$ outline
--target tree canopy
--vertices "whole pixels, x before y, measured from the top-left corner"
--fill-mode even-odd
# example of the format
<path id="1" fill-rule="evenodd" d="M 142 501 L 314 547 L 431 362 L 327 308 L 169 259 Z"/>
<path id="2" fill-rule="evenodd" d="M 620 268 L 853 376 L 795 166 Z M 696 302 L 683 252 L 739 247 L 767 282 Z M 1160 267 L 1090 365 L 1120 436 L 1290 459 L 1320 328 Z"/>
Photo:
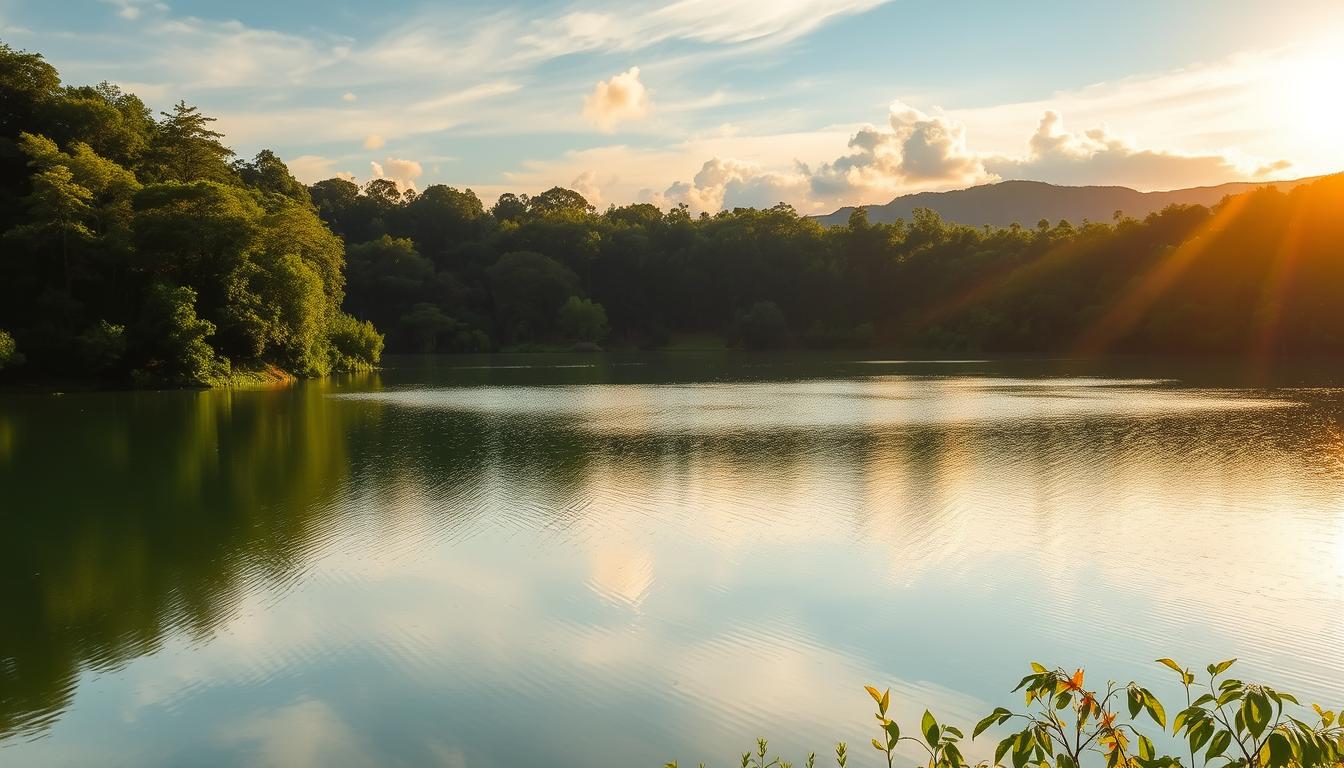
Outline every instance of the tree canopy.
<path id="1" fill-rule="evenodd" d="M 141 100 L 109 84 L 62 88 L 57 73 L 41 57 L 0 45 L 0 164 L 15 172 L 0 178 L 1 214 L 0 305 L 3 363 L 15 375 L 79 376 L 152 385 L 213 385 L 244 379 L 264 371 L 310 376 L 374 366 L 383 341 L 371 325 L 344 315 L 344 244 L 321 219 L 308 189 L 293 177 L 277 155 L 265 149 L 250 160 L 235 160 L 208 116 L 182 101 L 156 121 Z"/>

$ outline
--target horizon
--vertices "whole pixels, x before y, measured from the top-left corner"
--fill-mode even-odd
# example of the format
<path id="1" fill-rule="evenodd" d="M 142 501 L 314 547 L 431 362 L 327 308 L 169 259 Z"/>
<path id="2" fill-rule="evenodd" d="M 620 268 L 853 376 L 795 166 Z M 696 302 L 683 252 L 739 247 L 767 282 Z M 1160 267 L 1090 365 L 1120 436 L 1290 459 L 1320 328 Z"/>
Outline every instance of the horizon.
<path id="1" fill-rule="evenodd" d="M 577 190 L 598 208 L 649 201 L 664 209 L 684 202 L 694 212 L 786 202 L 807 215 L 887 202 L 904 194 L 961 189 L 1010 179 L 1067 186 L 1122 186 L 1146 192 L 1303 178 L 1337 172 L 1344 166 L 1343 109 L 1331 99 L 1330 85 L 1344 75 L 1344 57 L 1328 43 L 1344 25 L 1344 10 L 1327 2 L 1296 3 L 1291 9 L 1197 1 L 1172 9 L 1148 1 L 1113 19 L 1104 10 L 1041 2 L 1022 12 L 972 4 L 930 10 L 891 0 L 797 0 L 782 6 L 691 0 L 617 14 L 615 6 L 542 2 L 501 10 L 475 4 L 447 9 L 408 3 L 373 13 L 348 3 L 284 5 L 236 4 L 221 12 L 206 3 L 88 0 L 78 15 L 19 1 L 0 5 L 0 36 L 15 47 L 42 53 L 72 85 L 108 80 L 140 96 L 158 112 L 182 97 L 209 115 L 240 157 L 273 148 L 305 184 L 340 175 L 363 183 L 380 176 L 417 190 L 435 184 L 472 189 L 488 204 L 505 192 L 535 193 L 556 186 Z M 907 39 L 911 27 L 929 30 L 928 39 Z M 1216 14 L 1218 31 L 1202 28 Z"/>

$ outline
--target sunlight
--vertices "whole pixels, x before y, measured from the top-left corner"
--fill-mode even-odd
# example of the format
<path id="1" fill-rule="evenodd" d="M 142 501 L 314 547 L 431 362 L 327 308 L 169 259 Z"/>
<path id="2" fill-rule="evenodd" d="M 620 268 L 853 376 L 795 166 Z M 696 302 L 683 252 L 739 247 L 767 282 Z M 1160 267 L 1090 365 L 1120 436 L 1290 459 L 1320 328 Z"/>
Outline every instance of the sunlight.
<path id="1" fill-rule="evenodd" d="M 1337 160 L 1344 152 L 1344 100 L 1339 99 L 1339 87 L 1344 78 L 1344 52 L 1334 45 L 1320 45 L 1286 60 L 1275 78 L 1274 106 L 1282 115 L 1284 131 L 1307 149 L 1310 154 L 1322 160 L 1330 159 Z"/>

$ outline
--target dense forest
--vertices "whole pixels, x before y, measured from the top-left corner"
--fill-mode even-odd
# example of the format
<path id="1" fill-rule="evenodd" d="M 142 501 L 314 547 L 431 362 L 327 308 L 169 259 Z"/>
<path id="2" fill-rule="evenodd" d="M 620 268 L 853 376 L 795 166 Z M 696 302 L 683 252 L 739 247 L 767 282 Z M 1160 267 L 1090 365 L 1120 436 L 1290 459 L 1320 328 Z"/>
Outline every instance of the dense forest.
<path id="1" fill-rule="evenodd" d="M 206 116 L 182 102 L 156 119 L 142 101 L 110 84 L 63 88 L 56 70 L 39 56 L 0 45 L 0 321 L 0 367 L 46 378 L 91 378 L 149 385 L 215 385 L 370 368 L 378 363 L 383 341 L 372 325 L 342 312 L 345 290 L 343 243 L 324 225 L 304 188 L 273 153 L 262 151 L 251 161 L 235 160 Z"/>
<path id="2" fill-rule="evenodd" d="M 717 335 L 742 346 L 863 347 L 875 345 L 909 351 L 1020 354 L 1168 353 L 1299 355 L 1344 352 L 1344 223 L 1344 178 L 1337 175 L 1284 193 L 1268 188 L 1226 199 L 1216 207 L 1170 206 L 1139 221 L 1117 212 L 1112 221 L 981 228 L 951 224 L 928 210 L 917 210 L 911 220 L 872 225 L 861 208 L 842 226 L 826 227 L 782 204 L 769 209 L 735 209 L 708 216 L 638 204 L 596 212 L 577 192 L 556 188 L 533 197 L 506 195 L 487 210 L 473 193 L 442 186 L 399 193 L 391 181 L 374 181 L 362 188 L 340 178 L 320 182 L 310 189 L 321 217 L 348 242 L 349 312 L 377 323 L 394 349 L 483 350 L 505 346 L 603 339 L 630 346 L 660 346 L 682 334 Z"/>
<path id="3" fill-rule="evenodd" d="M 219 384 L 262 372 L 314 375 L 374 366 L 384 344 L 396 351 L 482 351 L 567 346 L 659 347 L 693 337 L 748 347 L 881 347 L 909 351 L 1016 354 L 1186 353 L 1267 356 L 1337 354 L 1344 347 L 1344 177 L 1329 177 L 1285 193 L 1267 188 L 1226 199 L 1216 206 L 1170 206 L 1139 221 L 1117 211 L 1112 221 L 977 227 L 952 224 L 925 209 L 889 224 L 874 224 L 857 208 L 844 225 L 827 227 L 782 205 L 697 216 L 640 203 L 598 211 L 576 192 L 558 187 L 533 196 L 505 194 L 488 209 L 473 192 L 435 184 L 419 192 L 380 178 L 361 186 L 340 177 L 302 186 L 272 151 L 236 160 L 206 116 L 184 102 L 156 118 L 139 99 L 110 85 L 63 87 L 55 70 L 38 55 L 0 48 L 0 369 L 154 384 Z"/>

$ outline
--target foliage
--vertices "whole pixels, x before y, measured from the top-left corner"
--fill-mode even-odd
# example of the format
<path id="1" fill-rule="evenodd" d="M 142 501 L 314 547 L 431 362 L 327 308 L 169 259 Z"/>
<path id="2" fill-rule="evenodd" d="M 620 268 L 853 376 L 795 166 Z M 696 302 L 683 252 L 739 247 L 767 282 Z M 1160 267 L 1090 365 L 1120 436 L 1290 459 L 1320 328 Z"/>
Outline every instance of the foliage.
<path id="1" fill-rule="evenodd" d="M 207 341 L 216 331 L 214 324 L 197 316 L 195 306 L 197 295 L 193 288 L 156 283 L 149 290 L 135 339 L 148 362 L 145 367 L 137 371 L 137 379 L 143 384 L 163 384 L 179 386 L 216 386 L 228 381 L 229 363 L 219 356 Z"/>
<path id="2" fill-rule="evenodd" d="M 608 331 L 607 315 L 603 307 L 589 299 L 583 299 L 572 295 L 559 310 L 558 324 L 561 331 L 567 338 L 582 342 L 593 343 L 600 342 L 606 335 Z"/>
<path id="3" fill-rule="evenodd" d="M 6 331 L 0 329 L 0 370 L 10 367 L 14 367 L 20 365 L 24 362 L 24 356 L 18 351 L 16 343 L 13 337 Z"/>
<path id="4" fill-rule="evenodd" d="M 1313 705 L 1309 716 L 1293 696 L 1267 686 L 1221 677 L 1236 660 L 1207 666 L 1208 684 L 1197 686 L 1195 674 L 1169 659 L 1157 660 L 1180 675 L 1189 705 L 1170 720 L 1171 736 L 1184 738 L 1189 744 L 1188 765 L 1179 757 L 1160 754 L 1153 740 L 1138 729 L 1142 723 L 1166 735 L 1169 721 L 1164 706 L 1151 691 L 1133 682 L 1122 685 L 1109 681 L 1103 689 L 1087 689 L 1082 668 L 1072 673 L 1032 662 L 1031 671 L 1014 690 L 1023 692 L 1027 710 L 1019 712 L 1000 706 L 981 720 L 971 732 L 974 740 L 992 728 L 1013 722 L 1023 727 L 998 741 L 992 759 L 970 763 L 962 752 L 963 731 L 954 726 L 941 723 L 926 709 L 916 735 L 904 735 L 900 726 L 890 717 L 891 691 L 864 686 L 876 704 L 880 734 L 870 742 L 889 768 L 903 759 L 902 743 L 920 756 L 916 764 L 934 768 L 1076 768 L 1097 764 L 1112 768 L 1206 768 L 1339 768 L 1344 765 L 1344 727 L 1338 712 Z M 765 739 L 758 740 L 756 751 L 742 754 L 742 768 L 783 768 L 792 764 L 769 756 Z M 846 768 L 849 759 L 845 743 L 836 746 L 836 765 Z M 805 765 L 815 764 L 815 753 L 808 756 Z"/>
<path id="5" fill-rule="evenodd" d="M 320 206 L 275 153 L 265 149 L 250 160 L 235 161 L 207 115 L 182 102 L 156 120 L 140 100 L 110 84 L 61 87 L 57 73 L 39 56 L 0 46 L 0 171 L 0 217 L 5 256 L 0 262 L 0 323 L 12 330 L 29 357 L 26 375 L 96 376 L 107 381 L 199 386 L 290 374 L 313 375 L 374 367 L 382 351 L 382 338 L 372 327 L 343 315 L 346 288 L 344 244 L 318 216 Z"/>
<path id="6" fill-rule="evenodd" d="M 774 302 L 761 301 L 755 303 L 746 311 L 740 314 L 737 322 L 738 330 L 743 346 L 758 349 L 779 346 L 787 335 L 787 326 L 783 313 Z"/>

